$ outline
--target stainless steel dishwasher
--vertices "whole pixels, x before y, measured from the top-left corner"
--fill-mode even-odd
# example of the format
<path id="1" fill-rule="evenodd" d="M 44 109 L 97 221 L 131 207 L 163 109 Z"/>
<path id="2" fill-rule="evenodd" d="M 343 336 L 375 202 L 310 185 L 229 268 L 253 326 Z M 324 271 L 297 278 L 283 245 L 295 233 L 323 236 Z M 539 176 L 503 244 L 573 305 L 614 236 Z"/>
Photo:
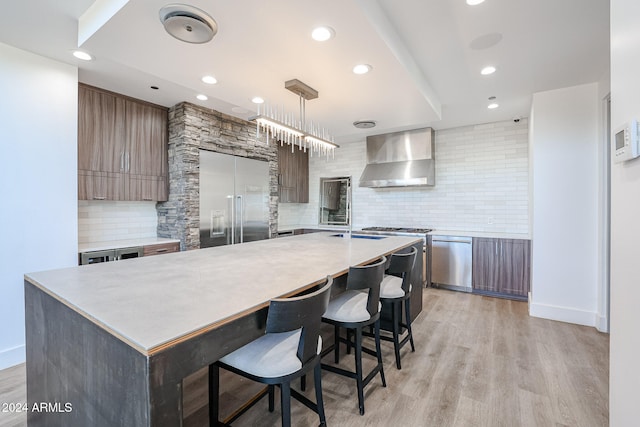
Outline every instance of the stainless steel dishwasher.
<path id="1" fill-rule="evenodd" d="M 431 278 L 432 286 L 467 292 L 472 292 L 472 238 L 467 237 L 432 235 L 432 255 Z"/>

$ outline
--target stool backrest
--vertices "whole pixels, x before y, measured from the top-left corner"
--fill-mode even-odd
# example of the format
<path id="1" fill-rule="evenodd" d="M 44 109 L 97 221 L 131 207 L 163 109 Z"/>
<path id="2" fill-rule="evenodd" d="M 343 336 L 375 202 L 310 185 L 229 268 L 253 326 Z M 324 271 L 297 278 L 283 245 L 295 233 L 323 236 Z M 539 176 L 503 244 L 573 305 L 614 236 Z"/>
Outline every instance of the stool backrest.
<path id="1" fill-rule="evenodd" d="M 388 268 L 387 273 L 402 278 L 402 288 L 406 295 L 409 291 L 412 277 L 412 272 L 417 254 L 417 249 L 412 246 L 391 254 L 391 260 Z"/>
<path id="2" fill-rule="evenodd" d="M 379 312 L 379 307 L 380 285 L 384 277 L 385 266 L 387 258 L 383 256 L 378 260 L 371 264 L 363 266 L 350 266 L 348 272 L 346 290 L 361 290 L 368 289 L 367 310 L 371 317 Z"/>
<path id="3" fill-rule="evenodd" d="M 330 292 L 333 281 L 332 277 L 328 276 L 325 283 L 321 284 L 321 288 L 311 293 L 296 297 L 277 299 L 271 299 L 267 316 L 266 333 L 274 333 L 287 332 L 301 329 L 300 341 L 298 347 L 297 356 L 303 364 L 307 362 L 317 355 L 318 340 L 322 316 L 327 309 L 330 297 Z"/>

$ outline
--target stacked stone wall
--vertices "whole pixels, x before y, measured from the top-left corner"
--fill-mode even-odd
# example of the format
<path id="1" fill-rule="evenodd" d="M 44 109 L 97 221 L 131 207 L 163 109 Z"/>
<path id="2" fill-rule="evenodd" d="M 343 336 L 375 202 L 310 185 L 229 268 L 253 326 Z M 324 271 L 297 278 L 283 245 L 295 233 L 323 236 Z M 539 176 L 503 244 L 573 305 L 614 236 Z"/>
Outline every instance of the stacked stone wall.
<path id="1" fill-rule="evenodd" d="M 185 102 L 170 107 L 169 114 L 169 201 L 157 204 L 158 218 L 158 236 L 180 239 L 182 251 L 200 248 L 199 227 L 199 150 L 203 149 L 215 152 L 266 161 L 269 163 L 270 188 L 269 219 L 270 236 L 277 235 L 278 181 L 277 147 L 273 141 L 256 141 L 256 124 L 209 109 Z"/>

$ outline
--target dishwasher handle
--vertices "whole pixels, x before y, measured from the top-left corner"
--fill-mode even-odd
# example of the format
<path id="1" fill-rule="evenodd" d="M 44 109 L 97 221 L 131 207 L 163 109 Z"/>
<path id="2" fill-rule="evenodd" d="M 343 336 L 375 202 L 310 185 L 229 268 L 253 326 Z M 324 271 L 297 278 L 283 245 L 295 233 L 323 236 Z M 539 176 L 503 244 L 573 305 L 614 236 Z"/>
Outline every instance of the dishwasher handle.
<path id="1" fill-rule="evenodd" d="M 447 243 L 458 243 L 471 244 L 473 239 L 469 238 L 463 238 L 465 237 L 459 238 L 453 238 L 443 237 L 441 238 L 432 238 L 432 242 L 434 243 L 438 242 Z"/>

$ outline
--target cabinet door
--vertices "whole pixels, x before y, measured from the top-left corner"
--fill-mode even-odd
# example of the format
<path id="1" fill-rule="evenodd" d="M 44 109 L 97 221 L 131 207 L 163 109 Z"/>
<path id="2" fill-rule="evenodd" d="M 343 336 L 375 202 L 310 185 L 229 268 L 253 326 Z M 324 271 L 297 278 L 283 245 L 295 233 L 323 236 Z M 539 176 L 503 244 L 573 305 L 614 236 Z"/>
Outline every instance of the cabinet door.
<path id="1" fill-rule="evenodd" d="M 309 197 L 309 176 L 308 153 L 301 150 L 296 146 L 286 144 L 282 145 L 278 145 L 279 194 L 280 203 L 308 203 Z"/>
<path id="2" fill-rule="evenodd" d="M 501 262 L 498 281 L 499 285 L 499 292 L 512 295 L 524 296 L 528 296 L 530 277 L 529 278 L 530 264 L 530 242 L 527 240 L 505 239 L 500 240 Z"/>
<path id="3" fill-rule="evenodd" d="M 78 170 L 118 173 L 125 173 L 125 163 L 124 100 L 111 94 L 88 88 L 80 85 L 79 89 L 78 120 Z"/>
<path id="4" fill-rule="evenodd" d="M 128 152 L 125 159 L 127 173 L 134 175 L 139 175 L 153 177 L 165 176 L 167 172 L 167 111 L 150 105 L 126 100 L 126 138 L 128 145 Z"/>
<path id="5" fill-rule="evenodd" d="M 499 265 L 500 261 L 499 250 L 499 240 L 487 238 L 473 238 L 472 267 L 472 289 L 493 292 L 498 292 L 499 286 Z"/>

